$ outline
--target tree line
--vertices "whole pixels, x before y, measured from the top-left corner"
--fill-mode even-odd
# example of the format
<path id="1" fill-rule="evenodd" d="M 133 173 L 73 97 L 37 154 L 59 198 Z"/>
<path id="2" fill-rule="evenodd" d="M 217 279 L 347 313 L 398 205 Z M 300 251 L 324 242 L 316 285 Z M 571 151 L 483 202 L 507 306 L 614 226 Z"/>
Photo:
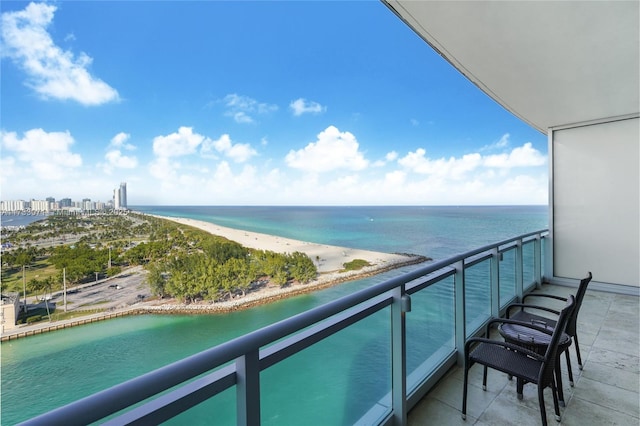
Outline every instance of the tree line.
<path id="1" fill-rule="evenodd" d="M 51 217 L 44 221 L 31 224 L 22 231 L 3 236 L 20 247 L 2 253 L 3 277 L 7 269 L 19 274 L 19 269 L 37 262 L 53 266 L 57 271 L 56 276 L 29 279 L 29 291 L 37 293 L 50 291 L 62 288 L 62 271 L 65 270 L 68 286 L 91 280 L 95 275 L 112 276 L 120 272 L 122 267 L 141 264 L 149 273 L 147 280 L 153 293 L 161 297 L 173 297 L 189 302 L 200 299 L 213 301 L 222 300 L 241 295 L 266 282 L 284 286 L 294 281 L 307 283 L 317 277 L 317 267 L 306 254 L 300 252 L 284 253 L 251 249 L 229 240 L 189 226 L 145 215 L 130 214 L 113 216 L 105 215 L 85 217 Z M 46 242 L 69 238 L 74 235 L 73 243 L 46 246 Z"/>
<path id="2" fill-rule="evenodd" d="M 224 300 L 237 295 L 244 295 L 258 285 L 260 281 L 268 281 L 277 285 L 284 286 L 293 281 L 307 283 L 317 277 L 317 268 L 311 259 L 302 252 L 286 253 L 249 249 L 237 243 L 188 226 L 175 225 L 171 222 L 164 221 L 154 224 L 149 243 L 142 243 L 124 253 L 124 259 L 133 264 L 143 264 L 148 271 L 148 282 L 153 293 L 161 297 L 172 297 L 191 302 L 199 299 L 213 301 Z"/>

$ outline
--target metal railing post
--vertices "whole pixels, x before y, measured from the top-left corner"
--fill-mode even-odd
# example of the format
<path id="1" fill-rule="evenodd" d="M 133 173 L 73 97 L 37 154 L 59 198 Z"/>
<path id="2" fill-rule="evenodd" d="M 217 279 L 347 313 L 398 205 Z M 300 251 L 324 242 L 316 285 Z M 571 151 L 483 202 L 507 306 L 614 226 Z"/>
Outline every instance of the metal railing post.
<path id="1" fill-rule="evenodd" d="M 259 350 L 256 349 L 236 359 L 237 391 L 237 426 L 260 426 L 260 379 Z"/>
<path id="2" fill-rule="evenodd" d="M 524 294 L 523 277 L 524 273 L 523 269 L 523 243 L 521 238 L 516 242 L 515 263 L 515 275 L 516 295 L 518 300 L 522 300 Z"/>
<path id="3" fill-rule="evenodd" d="M 454 276 L 455 296 L 455 340 L 457 352 L 457 359 L 458 365 L 463 365 L 464 361 L 464 348 L 466 340 L 466 317 L 465 294 L 465 272 L 464 259 L 455 263 L 455 267 L 456 271 Z"/>
<path id="4" fill-rule="evenodd" d="M 392 355 L 391 359 L 392 377 L 392 408 L 393 424 L 397 426 L 403 426 L 407 424 L 407 414 L 406 355 L 406 321 L 405 314 L 411 310 L 411 299 L 405 292 L 405 285 L 403 284 L 393 289 L 393 302 L 391 306 L 391 343 Z"/>
<path id="5" fill-rule="evenodd" d="M 534 278 L 537 290 L 541 288 L 542 280 L 542 239 L 541 234 L 537 234 L 534 243 Z"/>
<path id="6" fill-rule="evenodd" d="M 491 315 L 496 318 L 500 316 L 500 266 L 501 254 L 498 247 L 495 247 L 492 251 L 492 255 L 490 263 L 491 299 Z"/>

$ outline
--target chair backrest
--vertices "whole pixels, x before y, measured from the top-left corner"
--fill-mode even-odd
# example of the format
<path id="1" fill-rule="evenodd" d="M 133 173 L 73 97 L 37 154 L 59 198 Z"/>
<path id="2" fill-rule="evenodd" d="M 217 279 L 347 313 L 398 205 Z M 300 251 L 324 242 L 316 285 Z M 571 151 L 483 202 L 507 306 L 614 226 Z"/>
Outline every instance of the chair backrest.
<path id="1" fill-rule="evenodd" d="M 580 284 L 575 296 L 575 307 L 573 313 L 570 317 L 567 326 L 566 333 L 572 337 L 576 336 L 577 328 L 577 319 L 580 308 L 589 283 L 592 278 L 592 273 L 588 271 L 588 276 L 584 278 L 580 281 Z"/>
<path id="2" fill-rule="evenodd" d="M 569 295 L 565 306 L 561 311 L 559 316 L 544 357 L 546 358 L 541 367 L 539 379 L 539 384 L 545 385 L 551 382 L 553 379 L 554 370 L 558 351 L 558 347 L 563 334 L 566 330 L 569 320 L 575 311 L 577 305 L 575 297 L 573 295 Z"/>

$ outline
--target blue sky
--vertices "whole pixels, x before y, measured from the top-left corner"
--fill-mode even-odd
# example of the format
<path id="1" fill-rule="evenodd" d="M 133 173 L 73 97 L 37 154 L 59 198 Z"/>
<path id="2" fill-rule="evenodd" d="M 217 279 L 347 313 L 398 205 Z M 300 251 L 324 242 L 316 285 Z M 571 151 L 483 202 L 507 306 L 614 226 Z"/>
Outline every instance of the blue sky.
<path id="1" fill-rule="evenodd" d="M 35 3 L 3 1 L 1 36 L 1 119 L 0 195 L 1 199 L 89 198 L 106 202 L 120 182 L 127 182 L 129 205 L 432 205 L 547 204 L 548 198 L 547 138 L 504 110 L 456 71 L 379 1 L 333 2 L 84 1 Z"/>

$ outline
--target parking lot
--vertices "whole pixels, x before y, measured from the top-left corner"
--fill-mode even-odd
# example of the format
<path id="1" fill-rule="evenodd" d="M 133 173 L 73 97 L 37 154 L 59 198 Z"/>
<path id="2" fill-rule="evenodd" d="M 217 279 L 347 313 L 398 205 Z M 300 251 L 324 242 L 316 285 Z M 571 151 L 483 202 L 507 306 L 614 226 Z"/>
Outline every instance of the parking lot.
<path id="1" fill-rule="evenodd" d="M 134 267 L 115 277 L 92 283 L 84 284 L 67 288 L 66 305 L 66 311 L 92 310 L 97 309 L 106 310 L 123 308 L 144 300 L 148 300 L 151 295 L 149 287 L 145 280 L 147 274 L 142 267 Z M 49 309 L 54 308 L 58 310 L 64 310 L 64 296 L 62 291 L 52 294 L 48 299 Z M 45 301 L 39 300 L 35 302 L 41 306 L 45 305 Z"/>

